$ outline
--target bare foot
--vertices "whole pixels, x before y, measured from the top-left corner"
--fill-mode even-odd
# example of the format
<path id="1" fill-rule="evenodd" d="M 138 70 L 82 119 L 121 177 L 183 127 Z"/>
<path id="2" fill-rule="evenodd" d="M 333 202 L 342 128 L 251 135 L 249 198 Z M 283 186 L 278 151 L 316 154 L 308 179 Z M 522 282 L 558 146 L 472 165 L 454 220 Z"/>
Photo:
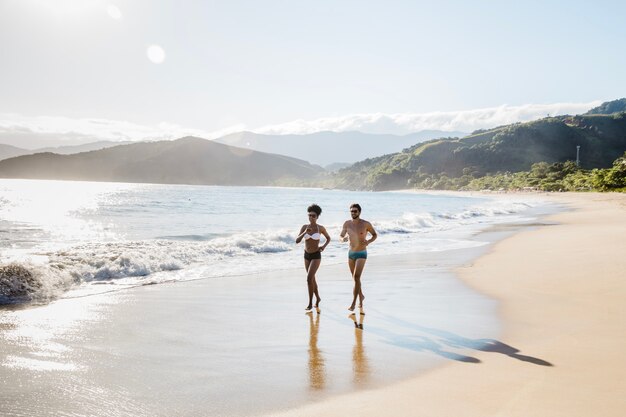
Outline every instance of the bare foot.
<path id="1" fill-rule="evenodd" d="M 305 308 L 305 311 L 309 312 L 312 311 L 312 307 L 313 306 L 309 305 Z"/>
<path id="2" fill-rule="evenodd" d="M 347 309 L 350 311 L 354 311 L 355 307 L 355 305 L 353 304 Z"/>

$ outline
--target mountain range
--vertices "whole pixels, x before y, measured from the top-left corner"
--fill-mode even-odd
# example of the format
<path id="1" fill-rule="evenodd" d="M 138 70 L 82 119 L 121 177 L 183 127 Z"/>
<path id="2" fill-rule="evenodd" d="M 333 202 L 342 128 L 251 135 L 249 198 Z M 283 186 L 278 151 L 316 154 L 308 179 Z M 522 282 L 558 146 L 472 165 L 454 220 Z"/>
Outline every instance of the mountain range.
<path id="1" fill-rule="evenodd" d="M 132 143 L 128 141 L 124 142 L 102 141 L 93 142 L 79 145 L 73 145 L 41 148 L 35 149 L 26 149 L 7 144 L 0 144 L 0 160 L 1 160 L 17 156 L 48 152 L 65 155 L 95 150 Z"/>
<path id="2" fill-rule="evenodd" d="M 427 130 L 403 136 L 387 134 L 369 134 L 358 132 L 321 132 L 299 135 L 267 135 L 248 132 L 240 132 L 224 136 L 214 140 L 218 143 L 268 153 L 278 154 L 308 161 L 325 167 L 331 171 L 347 166 L 355 162 L 368 158 L 399 151 L 405 148 L 430 139 L 447 136 L 466 136 L 464 132 L 446 132 L 435 130 Z M 59 154 L 71 154 L 106 148 L 134 142 L 97 141 L 80 145 L 51 147 L 32 149 L 25 149 L 9 144 L 0 144 L 0 160 L 16 156 L 47 152 Z"/>
<path id="3" fill-rule="evenodd" d="M 476 131 L 466 137 L 431 140 L 406 149 L 401 152 L 361 161 L 341 170 L 334 176 L 332 186 L 340 188 L 380 190 L 406 188 L 412 183 L 421 183 L 426 175 L 455 178 L 467 175 L 476 178 L 489 174 L 528 171 L 534 163 L 543 162 L 550 163 L 576 161 L 578 151 L 580 167 L 586 169 L 611 167 L 614 160 L 623 155 L 626 148 L 626 99 L 605 103 L 583 115 L 550 117 L 526 123 L 517 123 L 492 129 Z M 608 115 L 601 112 L 614 110 L 619 111 Z"/>
<path id="4" fill-rule="evenodd" d="M 321 167 L 294 158 L 238 148 L 195 137 L 186 137 L 173 141 L 143 142 L 117 146 L 104 149 L 69 155 L 61 155 L 53 153 L 39 153 L 32 155 L 25 155 L 0 161 L 0 178 L 13 178 L 100 181 L 150 183 L 224 185 L 290 185 L 311 179 L 324 171 Z"/>
<path id="5" fill-rule="evenodd" d="M 435 138 L 446 137 L 460 137 L 468 134 L 461 132 L 447 132 L 435 130 L 427 130 L 402 136 L 387 134 L 369 134 L 355 131 L 343 132 L 334 132 L 328 131 L 299 135 L 267 135 L 250 132 L 240 132 L 228 135 L 215 140 L 220 143 L 265 152 L 285 155 L 304 160 L 326 167 L 338 163 L 350 164 L 364 159 L 400 151 L 421 142 Z"/>
<path id="6" fill-rule="evenodd" d="M 377 190 L 403 188 L 437 178 L 478 178 L 489 174 L 527 171 L 536 162 L 557 163 L 576 160 L 578 152 L 581 168 L 608 168 L 626 149 L 626 98 L 604 103 L 583 115 L 548 117 L 539 120 L 476 131 L 466 136 L 441 138 L 422 141 L 424 137 L 442 132 L 430 132 L 404 136 L 363 134 L 358 132 L 322 132 L 306 135 L 273 136 L 242 132 L 212 141 L 194 137 L 187 137 L 172 141 L 144 142 L 121 145 L 110 142 L 82 145 L 107 148 L 68 155 L 58 154 L 62 149 L 30 155 L 14 156 L 25 150 L 5 145 L 0 150 L 13 157 L 0 161 L 0 178 L 17 178 L 197 184 L 230 185 L 300 185 Z M 331 174 L 311 161 L 322 163 L 355 159 L 373 153 L 378 155 L 358 161 Z M 81 150 L 80 147 L 65 147 L 66 152 Z M 403 148 L 400 152 L 388 153 L 391 147 Z M 251 148 L 262 148 L 275 153 L 262 152 Z M 233 147 L 225 142 L 243 145 Z M 330 164 L 339 169 L 342 164 Z"/>

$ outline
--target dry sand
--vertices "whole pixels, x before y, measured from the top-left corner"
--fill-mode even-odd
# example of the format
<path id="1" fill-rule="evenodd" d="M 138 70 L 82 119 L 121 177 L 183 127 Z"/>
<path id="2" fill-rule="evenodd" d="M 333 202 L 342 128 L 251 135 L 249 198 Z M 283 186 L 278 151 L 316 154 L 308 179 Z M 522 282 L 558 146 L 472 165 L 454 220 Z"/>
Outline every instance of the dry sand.
<path id="1" fill-rule="evenodd" d="M 325 401 L 279 414 L 286 416 L 344 416 L 348 414 L 362 416 L 504 416 L 509 417 L 554 416 L 625 416 L 626 410 L 626 194 L 552 194 L 549 198 L 566 204 L 574 209 L 548 218 L 557 224 L 524 231 L 496 244 L 491 252 L 459 271 L 461 278 L 472 287 L 500 301 L 504 330 L 500 343 L 487 347 L 477 355 L 479 363 L 454 362 L 402 382 L 384 388 L 337 396 Z"/>

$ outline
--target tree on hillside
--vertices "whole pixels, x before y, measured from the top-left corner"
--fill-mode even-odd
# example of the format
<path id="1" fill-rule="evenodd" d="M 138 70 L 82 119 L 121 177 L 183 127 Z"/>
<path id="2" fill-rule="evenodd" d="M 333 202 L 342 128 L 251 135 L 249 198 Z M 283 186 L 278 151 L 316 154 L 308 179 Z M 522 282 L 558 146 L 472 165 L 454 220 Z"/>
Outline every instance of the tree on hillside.
<path id="1" fill-rule="evenodd" d="M 611 101 L 602 103 L 601 105 L 592 109 L 587 112 L 587 114 L 609 114 L 626 111 L 626 98 L 623 98 Z"/>
<path id="2" fill-rule="evenodd" d="M 623 156 L 614 161 L 612 168 L 603 170 L 593 170 L 593 179 L 592 179 L 594 187 L 604 191 L 626 188 L 626 151 Z"/>

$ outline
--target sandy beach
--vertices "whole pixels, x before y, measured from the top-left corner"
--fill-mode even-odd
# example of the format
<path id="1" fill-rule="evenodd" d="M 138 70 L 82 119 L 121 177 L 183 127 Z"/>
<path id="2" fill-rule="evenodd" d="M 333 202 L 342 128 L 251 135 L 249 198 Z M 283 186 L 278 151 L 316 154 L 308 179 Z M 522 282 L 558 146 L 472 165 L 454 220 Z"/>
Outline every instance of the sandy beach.
<path id="1" fill-rule="evenodd" d="M 298 269 L 251 275 L 146 286 L 84 298 L 58 300 L 46 306 L 0 311 L 0 407 L 7 416 L 37 415 L 50 412 L 66 415 L 109 416 L 113 406 L 117 416 L 253 416 L 278 410 L 292 409 L 347 393 L 379 388 L 421 374 L 450 361 L 475 361 L 475 350 L 467 346 L 446 346 L 437 339 L 474 340 L 498 336 L 500 329 L 494 301 L 462 284 L 449 270 L 452 265 L 475 258 L 475 251 L 449 251 L 436 254 L 375 257 L 367 272 L 365 316 L 348 314 L 352 283 L 344 263 L 329 264 L 319 273 L 322 313 L 305 314 L 306 292 L 304 273 Z"/>
<path id="2" fill-rule="evenodd" d="M 305 288 L 303 271 L 291 269 L 233 277 L 144 286 L 86 297 L 61 299 L 41 307 L 19 307 L 0 310 L 0 407 L 5 415 L 182 416 L 205 415 L 246 416 L 342 416 L 349 413 L 361 416 L 621 416 L 626 408 L 625 319 L 626 196 L 607 194 L 542 194 L 537 197 L 570 209 L 523 224 L 501 224 L 472 238 L 482 245 L 460 250 L 395 255 L 373 256 L 365 272 L 366 316 L 349 316 L 346 310 L 352 283 L 343 260 L 328 258 L 318 275 L 322 297 L 322 314 L 304 314 Z"/>
<path id="3" fill-rule="evenodd" d="M 258 274 L 151 285 L 78 298 L 64 298 L 40 307 L 21 306 L 0 310 L 0 406 L 2 416 L 63 415 L 118 416 L 255 416 L 282 410 L 294 409 L 348 393 L 378 389 L 451 362 L 476 362 L 475 344 L 486 338 L 499 337 L 500 327 L 496 302 L 464 285 L 451 271 L 454 266 L 469 262 L 488 248 L 484 246 L 473 249 L 373 257 L 365 275 L 366 315 L 350 315 L 346 308 L 351 300 L 352 281 L 345 263 L 329 259 L 319 273 L 322 313 L 305 314 L 306 290 L 304 269 L 289 269 Z M 487 233 L 475 237 L 485 240 Z"/>
<path id="4" fill-rule="evenodd" d="M 349 413 L 361 416 L 539 416 L 623 416 L 626 409 L 626 361 L 624 354 L 626 347 L 626 271 L 626 194 L 550 194 L 547 198 L 567 205 L 573 209 L 547 218 L 556 224 L 523 231 L 496 244 L 489 253 L 458 272 L 463 280 L 477 290 L 499 301 L 504 330 L 500 342 L 485 346 L 476 356 L 479 362 L 452 362 L 432 371 L 384 388 L 345 395 L 285 413 L 280 416 L 342 416 Z"/>

